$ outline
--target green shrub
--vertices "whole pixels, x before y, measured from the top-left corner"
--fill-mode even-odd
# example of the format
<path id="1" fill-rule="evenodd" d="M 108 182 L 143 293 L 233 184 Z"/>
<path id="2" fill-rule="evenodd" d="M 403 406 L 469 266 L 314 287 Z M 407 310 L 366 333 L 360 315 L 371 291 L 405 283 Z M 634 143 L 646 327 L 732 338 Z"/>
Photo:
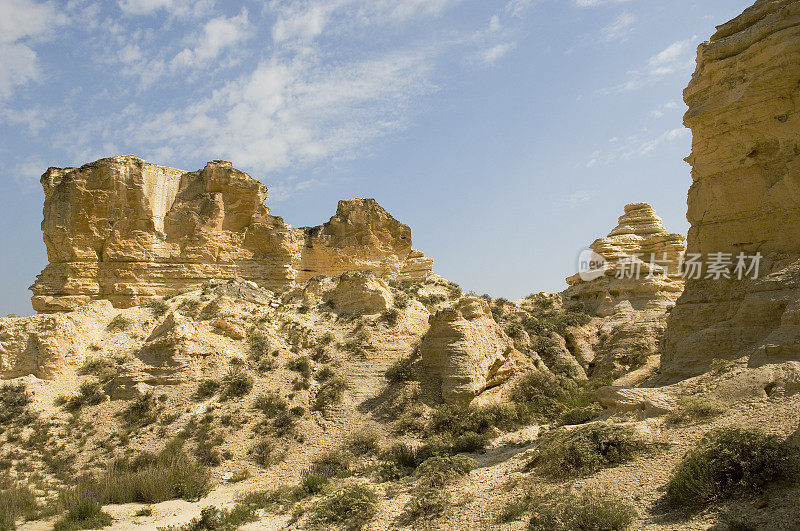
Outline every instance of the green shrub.
<path id="1" fill-rule="evenodd" d="M 256 463 L 265 468 L 270 466 L 278 461 L 280 454 L 276 441 L 270 437 L 261 437 L 251 448 L 248 452 Z"/>
<path id="2" fill-rule="evenodd" d="M 119 371 L 116 365 L 113 361 L 106 358 L 89 358 L 84 362 L 80 368 L 76 371 L 78 375 L 92 375 L 97 377 L 100 382 L 104 384 L 109 382 L 118 376 Z"/>
<path id="3" fill-rule="evenodd" d="M 315 526 L 328 528 L 333 525 L 340 529 L 353 530 L 360 530 L 377 514 L 378 496 L 371 488 L 361 485 L 348 483 L 331 492 L 323 498 L 310 510 L 309 522 Z"/>
<path id="4" fill-rule="evenodd" d="M 133 459 L 123 458 L 111 462 L 103 473 L 88 479 L 85 483 L 85 488 L 97 492 L 106 503 L 157 503 L 167 500 L 181 498 L 191 501 L 196 500 L 205 495 L 210 488 L 210 475 L 208 469 L 189 458 L 181 447 L 181 441 L 176 441 L 167 445 L 163 451 L 156 455 L 142 454 Z"/>
<path id="5" fill-rule="evenodd" d="M 328 466 L 320 467 L 312 464 L 311 466 L 301 471 L 300 488 L 306 493 L 312 495 L 317 494 L 322 491 L 329 481 L 335 474 Z"/>
<path id="6" fill-rule="evenodd" d="M 418 457 L 416 448 L 406 443 L 401 443 L 396 444 L 384 451 L 382 458 L 385 461 L 393 463 L 403 468 L 411 468 L 416 467 L 418 463 L 417 459 Z"/>
<path id="7" fill-rule="evenodd" d="M 315 458 L 312 465 L 315 469 L 329 472 L 331 476 L 335 476 L 342 477 L 348 475 L 353 456 L 348 452 L 342 449 L 333 449 L 324 452 Z"/>
<path id="8" fill-rule="evenodd" d="M 316 393 L 314 399 L 312 406 L 313 411 L 326 411 L 329 407 L 342 401 L 347 385 L 345 381 L 340 376 L 334 376 L 323 383 Z"/>
<path id="9" fill-rule="evenodd" d="M 29 406 L 32 401 L 32 397 L 23 383 L 17 384 L 4 384 L 0 389 L 0 425 L 12 422 L 21 421 L 26 421 L 30 415 Z"/>
<path id="10" fill-rule="evenodd" d="M 108 398 L 103 389 L 100 381 L 89 381 L 80 385 L 78 395 L 71 397 L 64 403 L 64 408 L 68 411 L 74 413 L 78 412 L 83 407 L 96 405 L 104 402 Z"/>
<path id="11" fill-rule="evenodd" d="M 275 391 L 272 391 L 258 396 L 253 404 L 253 408 L 260 411 L 270 418 L 276 417 L 279 413 L 286 412 L 289 406 L 288 402 Z"/>
<path id="12" fill-rule="evenodd" d="M 66 514 L 54 524 L 54 531 L 67 531 L 85 529 L 100 529 L 111 524 L 112 520 L 111 516 L 102 510 L 102 502 L 99 496 L 95 493 L 91 491 L 84 491 L 82 492 L 71 492 L 66 495 L 63 501 L 67 508 Z"/>
<path id="13" fill-rule="evenodd" d="M 495 428 L 503 430 L 512 430 L 530 421 L 532 417 L 526 407 L 515 404 L 502 404 L 483 407 L 446 404 L 434 410 L 429 423 L 429 427 L 432 432 L 441 434 L 445 433 L 455 437 L 467 434 L 474 434 L 483 435 Z"/>
<path id="14" fill-rule="evenodd" d="M 532 371 L 520 378 L 512 389 L 511 396 L 512 401 L 522 407 L 533 417 L 546 422 L 557 422 L 565 415 L 575 415 L 579 417 L 583 414 L 591 413 L 593 409 L 599 411 L 596 392 L 598 388 L 610 384 L 614 377 L 614 373 L 579 382 L 562 375 L 556 375 L 538 371 Z M 576 411 L 570 414 L 570 410 L 584 409 L 582 412 Z"/>
<path id="15" fill-rule="evenodd" d="M 156 406 L 156 399 L 152 391 L 147 391 L 146 393 L 134 399 L 119 415 L 123 422 L 130 427 L 141 427 L 153 423 L 157 419 L 158 413 Z"/>
<path id="16" fill-rule="evenodd" d="M 185 299 L 178 305 L 178 309 L 188 316 L 192 318 L 197 318 L 200 312 L 201 301 L 194 299 Z"/>
<path id="17" fill-rule="evenodd" d="M 556 478 L 563 478 L 590 474 L 602 468 L 613 466 L 628 461 L 638 453 L 646 449 L 648 445 L 634 429 L 628 426 L 603 423 L 596 423 L 569 430 L 562 429 L 550 432 L 542 436 L 537 443 L 534 456 L 529 463 L 544 475 Z"/>
<path id="18" fill-rule="evenodd" d="M 311 369 L 310 360 L 307 356 L 301 356 L 288 361 L 286 365 L 287 369 L 297 372 L 301 375 L 306 379 L 310 378 L 311 373 Z"/>
<path id="19" fill-rule="evenodd" d="M 409 295 L 403 292 L 396 292 L 394 295 L 394 306 L 401 310 L 407 308 L 410 299 Z"/>
<path id="20" fill-rule="evenodd" d="M 213 506 L 203 508 L 199 517 L 191 520 L 188 524 L 175 528 L 170 528 L 176 531 L 234 531 L 238 529 L 243 525 L 257 520 L 256 510 L 252 505 L 244 503 L 238 503 L 231 509 L 219 509 Z"/>
<path id="21" fill-rule="evenodd" d="M 348 450 L 355 456 L 372 455 L 376 455 L 380 449 L 381 433 L 376 429 L 368 427 L 364 427 L 355 431 L 348 436 L 346 445 Z"/>
<path id="22" fill-rule="evenodd" d="M 701 396 L 682 397 L 679 401 L 678 406 L 667 418 L 668 422 L 675 424 L 710 419 L 725 413 L 728 409 L 727 404 L 712 396 Z"/>
<path id="23" fill-rule="evenodd" d="M 193 396 L 194 396 L 195 400 L 204 400 L 214 395 L 220 387 L 220 383 L 218 381 L 211 379 L 207 379 L 202 381 L 199 385 Z"/>
<path id="24" fill-rule="evenodd" d="M 469 473 L 478 465 L 474 459 L 461 455 L 444 457 L 431 457 L 422 462 L 417 468 L 414 475 L 418 478 L 419 484 L 431 487 L 443 487 L 450 482 L 463 476 Z"/>
<path id="25" fill-rule="evenodd" d="M 124 331 L 130 328 L 133 324 L 133 322 L 130 318 L 126 317 L 122 314 L 118 314 L 110 321 L 105 330 L 112 332 L 117 331 Z"/>
<path id="26" fill-rule="evenodd" d="M 561 415 L 559 420 L 559 424 L 564 425 L 573 425 L 582 424 L 598 417 L 606 410 L 598 403 L 594 403 L 587 406 L 577 407 L 564 411 Z"/>
<path id="27" fill-rule="evenodd" d="M 639 513 L 632 504 L 606 494 L 587 491 L 576 494 L 565 490 L 552 492 L 541 496 L 530 497 L 528 508 L 532 516 L 528 526 L 529 531 L 622 531 L 630 528 Z"/>
<path id="28" fill-rule="evenodd" d="M 324 382 L 336 375 L 332 368 L 328 366 L 324 366 L 315 374 L 315 378 L 320 382 Z"/>
<path id="29" fill-rule="evenodd" d="M 246 395 L 251 391 L 254 384 L 253 378 L 245 371 L 238 367 L 231 367 L 225 375 L 221 379 L 220 386 L 222 393 L 222 397 L 226 399 L 242 397 Z"/>
<path id="30" fill-rule="evenodd" d="M 416 360 L 414 355 L 412 355 L 398 360 L 385 371 L 385 378 L 390 381 L 396 383 L 409 381 L 415 378 L 414 364 Z"/>
<path id="31" fill-rule="evenodd" d="M 166 313 L 169 309 L 169 305 L 164 301 L 160 299 L 156 299 L 148 302 L 145 305 L 153 314 L 156 318 L 160 317 Z"/>
<path id="32" fill-rule="evenodd" d="M 411 496 L 404 506 L 404 514 L 405 518 L 411 521 L 434 518 L 441 516 L 451 504 L 451 497 L 448 491 L 442 488 L 427 486 L 413 489 Z"/>
<path id="33" fill-rule="evenodd" d="M 672 506 L 693 506 L 705 503 L 715 498 L 728 496 L 737 490 L 757 492 L 769 483 L 787 478 L 796 466 L 797 452 L 786 442 L 773 435 L 768 435 L 759 430 L 735 427 L 717 428 L 706 434 L 696 447 L 688 452 L 674 469 L 666 490 L 665 501 Z"/>

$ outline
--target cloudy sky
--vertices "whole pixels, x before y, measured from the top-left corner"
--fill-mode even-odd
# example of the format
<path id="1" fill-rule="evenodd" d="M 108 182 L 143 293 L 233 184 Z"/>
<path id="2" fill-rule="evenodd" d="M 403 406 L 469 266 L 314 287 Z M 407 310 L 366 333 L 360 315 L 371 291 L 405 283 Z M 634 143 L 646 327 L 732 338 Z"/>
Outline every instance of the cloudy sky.
<path id="1" fill-rule="evenodd" d="M 294 226 L 320 224 L 332 215 L 340 198 L 373 197 L 413 230 L 414 244 L 436 260 L 435 271 L 471 290 L 515 299 L 534 291 L 561 291 L 582 247 L 611 230 L 627 202 L 650 201 L 673 231 L 686 232 L 685 198 L 689 183 L 689 132 L 682 127 L 682 90 L 693 71 L 696 46 L 752 2 L 735 0 L 289 0 L 228 2 L 220 0 L 0 0 L 0 227 L 0 291 L 0 312 L 31 313 L 27 287 L 47 262 L 40 232 L 42 193 L 37 179 L 50 166 L 76 166 L 107 156 L 132 153 L 157 163 L 195 171 L 211 159 L 226 159 L 269 186 L 268 206 Z"/>

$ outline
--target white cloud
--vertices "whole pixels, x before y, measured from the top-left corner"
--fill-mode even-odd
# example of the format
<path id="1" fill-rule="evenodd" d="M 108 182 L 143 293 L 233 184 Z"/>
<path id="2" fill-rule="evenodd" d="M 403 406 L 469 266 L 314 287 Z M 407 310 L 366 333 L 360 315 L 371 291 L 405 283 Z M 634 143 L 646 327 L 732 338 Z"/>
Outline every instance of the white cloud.
<path id="1" fill-rule="evenodd" d="M 214 0 L 120 0 L 118 4 L 123 13 L 130 15 L 150 15 L 158 11 L 163 10 L 172 15 L 179 16 L 199 16 L 209 12 L 214 5 Z"/>
<path id="2" fill-rule="evenodd" d="M 515 48 L 517 44 L 513 43 L 501 43 L 491 46 L 491 47 L 480 52 L 478 56 L 480 61 L 484 64 L 489 65 L 493 64 Z"/>
<path id="3" fill-rule="evenodd" d="M 650 111 L 651 116 L 657 119 L 662 118 L 667 112 L 672 111 L 679 109 L 679 104 L 674 100 L 663 104 Z"/>
<path id="4" fill-rule="evenodd" d="M 239 15 L 229 18 L 222 16 L 211 19 L 204 25 L 203 34 L 194 48 L 186 48 L 177 54 L 172 61 L 172 67 L 189 66 L 197 66 L 217 58 L 222 51 L 249 37 L 248 29 L 249 25 L 247 9 L 242 9 Z"/>
<path id="5" fill-rule="evenodd" d="M 607 149 L 597 150 L 593 152 L 584 166 L 590 168 L 600 164 L 610 164 L 619 160 L 626 160 L 634 158 L 647 156 L 663 146 L 685 138 L 689 135 L 689 130 L 683 127 L 672 128 L 654 137 L 643 137 L 643 134 L 631 135 L 621 141 L 618 137 L 614 137 L 609 140 L 610 147 Z"/>
<path id="6" fill-rule="evenodd" d="M 631 0 L 574 0 L 576 5 L 579 7 L 595 7 L 601 5 L 615 3 L 623 3 Z"/>
<path id="7" fill-rule="evenodd" d="M 688 75 L 694 63 L 694 53 L 691 47 L 698 37 L 694 36 L 688 39 L 674 42 L 658 53 L 649 58 L 645 66 L 639 69 L 628 71 L 628 80 L 618 85 L 604 89 L 598 92 L 606 94 L 631 91 L 641 88 L 666 76 L 685 71 Z"/>
<path id="8" fill-rule="evenodd" d="M 404 126 L 411 98 L 432 88 L 427 81 L 430 67 L 426 56 L 409 52 L 393 52 L 376 59 L 323 68 L 318 57 L 307 57 L 284 60 L 273 58 L 260 64 L 254 71 L 215 91 L 212 96 L 194 102 L 186 107 L 139 119 L 129 132 L 142 145 L 152 150 L 163 144 L 173 145 L 178 155 L 189 157 L 219 157 L 236 161 L 237 165 L 268 171 L 355 156 L 365 145 L 388 132 Z"/>
<path id="9" fill-rule="evenodd" d="M 631 12 L 623 12 L 613 21 L 601 29 L 601 34 L 603 35 L 603 39 L 607 41 L 624 39 L 631 31 L 632 27 L 636 20 L 636 18 Z"/>
<path id="10" fill-rule="evenodd" d="M 327 25 L 333 11 L 340 6 L 342 2 L 332 3 L 324 5 L 298 6 L 290 5 L 280 10 L 277 20 L 272 29 L 272 38 L 277 43 L 294 40 L 309 41 L 319 36 Z"/>
<path id="11" fill-rule="evenodd" d="M 66 22 L 66 16 L 61 13 L 49 2 L 39 3 L 32 0 L 0 0 L 0 58 L 0 98 L 6 99 L 12 96 L 15 89 L 32 81 L 40 79 L 42 73 L 38 56 L 33 47 L 33 42 L 47 38 L 53 29 Z"/>
<path id="12" fill-rule="evenodd" d="M 533 6 L 535 0 L 510 0 L 505 7 L 505 11 L 515 17 L 521 16 L 524 11 Z"/>
<path id="13" fill-rule="evenodd" d="M 47 122 L 54 116 L 54 111 L 37 106 L 30 108 L 0 108 L 0 118 L 8 124 L 22 126 L 28 129 L 30 133 L 36 134 L 47 126 Z"/>
<path id="14" fill-rule="evenodd" d="M 597 196 L 597 192 L 593 190 L 578 190 L 573 193 L 561 201 L 565 206 L 571 209 L 577 208 L 590 202 Z"/>

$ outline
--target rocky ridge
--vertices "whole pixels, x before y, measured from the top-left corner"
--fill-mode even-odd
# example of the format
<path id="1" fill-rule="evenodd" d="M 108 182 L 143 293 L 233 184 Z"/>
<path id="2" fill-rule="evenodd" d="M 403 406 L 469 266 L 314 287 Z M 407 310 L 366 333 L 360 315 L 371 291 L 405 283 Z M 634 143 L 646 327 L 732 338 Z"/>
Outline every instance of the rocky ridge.
<path id="1" fill-rule="evenodd" d="M 745 357 L 751 365 L 800 359 L 800 223 L 800 101 L 800 2 L 789 0 L 760 0 L 738 17 L 720 26 L 709 42 L 699 45 L 696 70 L 683 96 L 689 108 L 683 120 L 693 133 L 692 154 L 686 159 L 692 166 L 692 183 L 688 197 L 688 219 L 692 225 L 687 238 L 687 254 L 699 254 L 706 263 L 719 253 L 730 265 L 730 278 L 709 278 L 705 268 L 699 278 L 690 278 L 668 321 L 662 365 L 664 376 L 672 380 L 706 372 L 715 358 L 733 360 Z M 735 271 L 741 253 L 749 270 L 757 253 L 761 256 L 757 278 L 753 271 L 739 279 Z"/>
<path id="2" fill-rule="evenodd" d="M 211 161 L 202 170 L 190 172 L 159 166 L 129 155 L 102 159 L 78 168 L 50 168 L 40 179 L 45 193 L 43 230 L 49 263 L 32 287 L 34 309 L 40 312 L 70 311 L 92 300 L 105 299 L 121 309 L 196 288 L 209 279 L 240 277 L 271 289 L 285 289 L 319 275 L 334 276 L 350 270 L 370 270 L 385 278 L 422 279 L 431 273 L 432 261 L 411 246 L 411 231 L 371 199 L 341 200 L 335 215 L 324 225 L 294 229 L 266 208 L 267 188 L 225 161 Z"/>

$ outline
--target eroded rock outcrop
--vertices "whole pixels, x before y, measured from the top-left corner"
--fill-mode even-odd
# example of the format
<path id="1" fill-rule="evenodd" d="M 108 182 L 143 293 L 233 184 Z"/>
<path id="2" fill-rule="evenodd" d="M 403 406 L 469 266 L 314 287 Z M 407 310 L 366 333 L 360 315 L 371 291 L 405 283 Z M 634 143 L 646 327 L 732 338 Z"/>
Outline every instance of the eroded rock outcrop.
<path id="1" fill-rule="evenodd" d="M 468 403 L 480 393 L 509 379 L 514 373 L 514 367 L 523 360 L 523 355 L 514 349 L 513 343 L 494 319 L 488 304 L 485 300 L 469 296 L 461 299 L 451 307 L 441 310 L 430 318 L 430 327 L 420 346 L 420 351 L 427 375 L 435 379 L 441 387 L 441 398 L 448 403 Z"/>
<path id="2" fill-rule="evenodd" d="M 424 278 L 431 273 L 432 261 L 411 247 L 411 229 L 393 218 L 371 198 L 340 201 L 336 215 L 318 227 L 293 229 L 265 207 L 266 187 L 224 161 L 210 161 L 203 170 L 188 172 L 155 165 L 131 155 L 102 159 L 78 168 L 50 168 L 41 178 L 45 196 L 43 231 L 50 262 L 32 287 L 34 308 L 40 312 L 70 311 L 91 300 L 108 299 L 117 307 L 130 307 L 152 299 L 197 288 L 209 279 L 240 277 L 271 289 L 285 288 L 319 275 L 334 276 L 346 271 L 369 270 L 384 278 Z"/>
<path id="3" fill-rule="evenodd" d="M 800 0 L 760 0 L 735 19 L 719 27 L 715 35 L 698 49 L 697 68 L 683 96 L 689 108 L 683 121 L 693 132 L 692 153 L 687 160 L 692 166 L 693 183 L 689 191 L 687 217 L 691 224 L 686 253 L 699 253 L 706 262 L 716 253 L 727 253 L 733 262 L 731 278 L 708 278 L 705 270 L 699 279 L 690 278 L 669 319 L 661 371 L 672 380 L 705 372 L 714 358 L 736 359 L 748 355 L 751 365 L 800 359 L 800 169 Z M 757 276 L 752 271 L 741 279 L 733 272 L 741 252 L 747 258 L 762 255 Z"/>
<path id="4" fill-rule="evenodd" d="M 69 316 L 59 315 L 40 315 L 26 318 L 8 318 L 0 320 L 0 378 L 10 378 L 30 374 L 43 378 L 53 378 L 67 367 L 76 365 L 83 359 L 76 342 L 78 331 L 74 322 Z"/>
<path id="5" fill-rule="evenodd" d="M 630 367 L 642 363 L 647 356 L 656 353 L 666 325 L 667 312 L 674 304 L 683 289 L 684 282 L 680 270 L 680 262 L 684 249 L 684 236 L 669 232 L 652 207 L 646 203 L 627 204 L 617 226 L 604 238 L 599 238 L 590 247 L 597 265 L 591 270 L 567 278 L 570 287 L 562 293 L 567 304 L 579 304 L 587 313 L 598 318 L 587 328 L 570 330 L 567 339 L 578 358 L 592 358 L 592 374 L 599 374 L 612 371 L 624 366 Z"/>

